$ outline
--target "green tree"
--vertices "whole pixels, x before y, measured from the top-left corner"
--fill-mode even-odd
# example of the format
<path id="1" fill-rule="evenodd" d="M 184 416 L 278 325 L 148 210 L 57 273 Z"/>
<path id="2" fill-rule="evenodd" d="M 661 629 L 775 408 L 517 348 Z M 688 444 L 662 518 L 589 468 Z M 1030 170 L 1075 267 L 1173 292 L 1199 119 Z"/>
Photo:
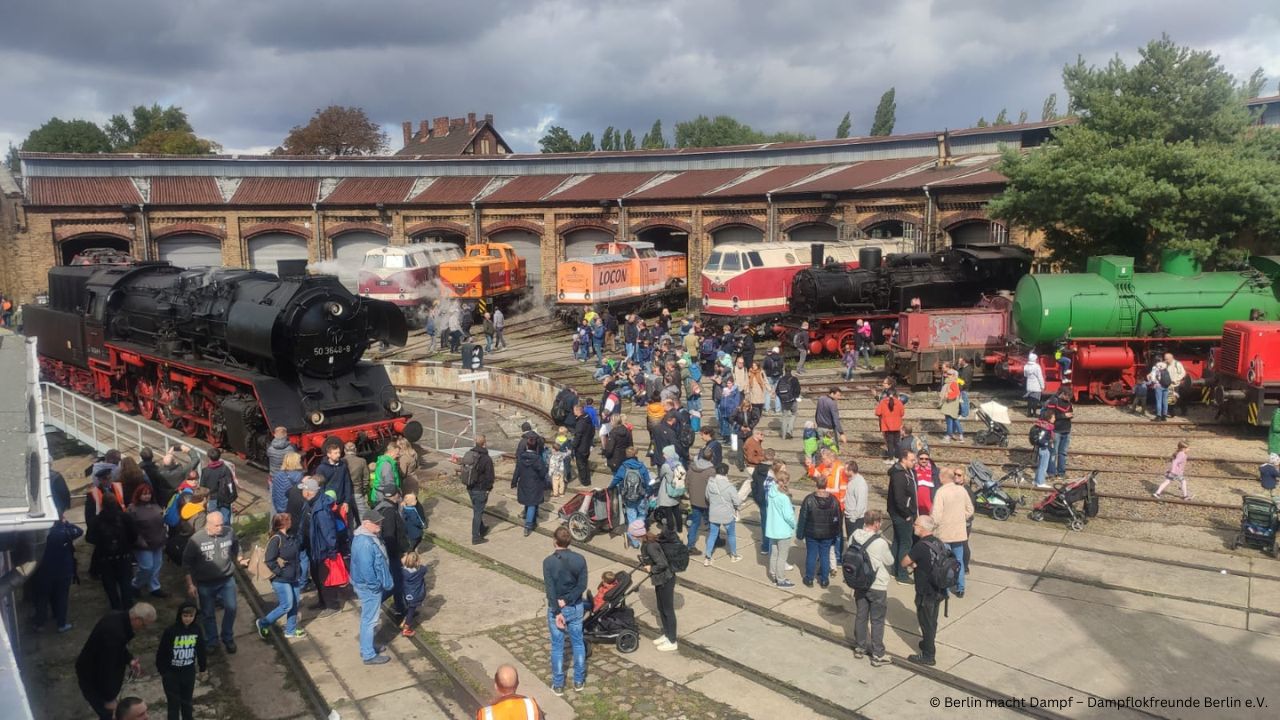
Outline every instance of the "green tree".
<path id="1" fill-rule="evenodd" d="M 675 147 L 718 147 L 734 145 L 811 140 L 812 136 L 792 132 L 763 133 L 731 117 L 724 115 L 709 118 L 700 114 L 693 120 L 677 123 L 675 129 Z"/>
<path id="2" fill-rule="evenodd" d="M 20 159 L 18 156 L 19 149 L 11 141 L 8 145 L 8 149 L 5 163 L 12 172 L 16 174 L 20 172 Z"/>
<path id="3" fill-rule="evenodd" d="M 650 131 L 644 136 L 641 142 L 642 149 L 665 149 L 669 146 L 663 134 L 662 124 L 660 119 L 656 119 L 653 124 Z"/>
<path id="4" fill-rule="evenodd" d="M 839 124 L 836 130 L 835 138 L 845 138 L 849 137 L 852 127 L 850 112 L 846 112 Z"/>
<path id="5" fill-rule="evenodd" d="M 542 153 L 559 153 L 576 152 L 578 148 L 577 143 L 564 127 L 552 125 L 539 141 L 539 145 Z"/>
<path id="6" fill-rule="evenodd" d="M 886 136 L 892 134 L 896 121 L 896 87 L 891 87 L 882 94 L 876 110 L 870 133 L 873 136 Z"/>
<path id="7" fill-rule="evenodd" d="M 981 116 L 976 122 L 975 127 L 982 128 L 989 127 L 990 123 L 985 119 L 985 116 Z"/>
<path id="8" fill-rule="evenodd" d="M 1064 67 L 1064 80 L 1078 124 L 1058 129 L 1043 147 L 1026 155 L 1010 149 L 1004 155 L 999 169 L 1009 180 L 1007 189 L 988 206 L 991 216 L 1042 232 L 1055 259 L 1078 269 L 1091 254 L 1132 255 L 1150 267 L 1162 248 L 1187 249 L 1201 258 L 1228 262 L 1242 254 L 1232 243 L 1246 236 L 1263 245 L 1280 242 L 1280 175 L 1274 170 L 1280 158 L 1280 134 L 1252 132 L 1244 101 L 1249 83 L 1236 83 L 1213 54 L 1175 45 L 1167 36 L 1140 49 L 1140 60 L 1130 68 L 1117 57 L 1101 69 L 1080 62 Z"/>
<path id="9" fill-rule="evenodd" d="M 1042 109 L 1041 121 L 1047 121 L 1058 120 L 1057 105 L 1057 97 L 1056 93 L 1051 93 L 1044 102 Z"/>
<path id="10" fill-rule="evenodd" d="M 636 149 L 636 139 L 632 129 L 627 129 L 623 136 L 622 149 L 628 151 Z"/>
<path id="11" fill-rule="evenodd" d="M 311 120 L 304 126 L 295 126 L 273 154 L 286 155 L 332 155 L 343 156 L 375 154 L 385 150 L 388 140 L 386 133 L 360 108 L 333 105 L 316 111 Z"/>
<path id="12" fill-rule="evenodd" d="M 596 146 L 594 136 L 592 132 L 585 132 L 578 140 L 576 144 L 577 150 L 580 152 L 596 151 Z"/>
<path id="13" fill-rule="evenodd" d="M 153 154 L 197 155 L 212 154 L 221 151 L 221 146 L 216 143 L 197 137 L 193 132 L 176 130 L 162 130 L 152 132 L 130 149 L 135 152 Z"/>
<path id="14" fill-rule="evenodd" d="M 1028 118 L 1028 114 L 1025 109 L 1020 112 L 1020 114 L 1016 124 L 1020 125 L 1026 123 Z"/>
<path id="15" fill-rule="evenodd" d="M 997 115 L 995 119 L 992 123 L 993 126 L 1002 126 L 1011 124 L 1008 118 L 1007 108 L 1002 108 Z"/>
<path id="16" fill-rule="evenodd" d="M 602 135 L 600 143 L 600 150 L 612 151 L 618 149 L 614 145 L 616 132 L 613 126 L 608 126 Z"/>
<path id="17" fill-rule="evenodd" d="M 1259 97 L 1264 88 L 1267 79 L 1262 68 L 1258 67 L 1244 84 L 1243 93 L 1245 98 L 1254 98 Z"/>
<path id="18" fill-rule="evenodd" d="M 72 153 L 90 153 L 111 152 L 112 146 L 106 133 L 94 123 L 84 120 L 77 120 L 64 121 L 55 117 L 31 132 L 21 145 L 20 150 L 28 152 Z"/>
<path id="19" fill-rule="evenodd" d="M 163 109 L 158 103 L 151 106 L 134 106 L 130 113 L 131 119 L 122 114 L 113 115 L 103 127 L 112 144 L 113 150 L 119 152 L 133 149 L 145 138 L 155 132 L 172 131 L 192 133 L 193 131 L 186 114 L 180 107 L 170 105 Z"/>

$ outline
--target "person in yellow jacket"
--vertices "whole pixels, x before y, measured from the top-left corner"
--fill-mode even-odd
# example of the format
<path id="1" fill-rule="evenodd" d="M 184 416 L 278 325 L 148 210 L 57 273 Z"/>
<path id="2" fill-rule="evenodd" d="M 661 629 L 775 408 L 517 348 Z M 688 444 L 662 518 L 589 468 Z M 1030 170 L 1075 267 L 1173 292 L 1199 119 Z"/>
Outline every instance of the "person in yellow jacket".
<path id="1" fill-rule="evenodd" d="M 504 664 L 497 669 L 494 676 L 494 687 L 499 697 L 491 704 L 477 710 L 477 720 L 543 720 L 545 716 L 534 699 L 517 694 L 519 681 L 517 669 L 509 664 Z"/>

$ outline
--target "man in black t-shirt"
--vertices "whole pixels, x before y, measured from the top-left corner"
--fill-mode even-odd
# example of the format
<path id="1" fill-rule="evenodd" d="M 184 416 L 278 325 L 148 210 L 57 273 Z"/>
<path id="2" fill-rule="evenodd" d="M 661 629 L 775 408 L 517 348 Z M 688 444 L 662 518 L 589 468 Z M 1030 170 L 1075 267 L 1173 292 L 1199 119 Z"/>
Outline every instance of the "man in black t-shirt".
<path id="1" fill-rule="evenodd" d="M 1047 473 L 1051 475 L 1055 475 L 1061 480 L 1065 480 L 1066 472 L 1067 453 L 1069 445 L 1073 413 L 1073 408 L 1069 386 L 1063 386 L 1059 391 L 1045 406 L 1045 410 L 1054 412 L 1054 444 L 1051 450 Z"/>
<path id="2" fill-rule="evenodd" d="M 913 571 L 915 588 L 915 605 L 922 638 L 919 644 L 920 653 L 907 657 L 909 662 L 929 666 L 935 665 L 936 646 L 935 641 L 938 623 L 939 605 L 943 599 L 933 586 L 932 579 L 933 566 L 929 544 L 936 528 L 934 519 L 927 515 L 922 515 L 915 519 L 914 532 L 918 539 L 903 562 L 903 566 Z"/>

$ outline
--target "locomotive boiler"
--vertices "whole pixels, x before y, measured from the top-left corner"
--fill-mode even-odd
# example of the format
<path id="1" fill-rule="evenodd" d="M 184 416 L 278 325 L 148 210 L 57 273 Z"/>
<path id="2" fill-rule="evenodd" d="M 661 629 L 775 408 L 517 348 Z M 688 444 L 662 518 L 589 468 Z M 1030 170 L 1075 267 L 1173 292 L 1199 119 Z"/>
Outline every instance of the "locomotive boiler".
<path id="1" fill-rule="evenodd" d="M 859 267 L 855 269 L 837 265 L 820 265 L 821 251 L 814 247 L 816 253 L 814 265 L 797 273 L 792 284 L 790 308 L 794 315 L 810 318 L 832 315 L 873 315 L 894 314 L 911 308 L 964 307 L 973 305 L 986 294 L 1012 290 L 1030 267 L 1032 253 L 1018 246 L 990 245 L 951 248 L 934 253 L 891 254 L 881 262 L 880 248 L 862 248 L 859 252 Z"/>
<path id="2" fill-rule="evenodd" d="M 27 333 L 37 337 L 43 376 L 57 383 L 257 461 L 264 461 L 271 427 L 285 426 L 294 444 L 312 458 L 331 435 L 370 450 L 398 433 L 417 440 L 422 427 L 408 419 L 383 367 L 360 360 L 371 341 L 403 345 L 408 332 L 403 315 L 393 304 L 354 296 L 332 276 L 279 277 L 265 272 L 237 269 L 186 270 L 163 263 L 142 263 L 129 266 L 72 266 L 51 269 L 49 305 L 26 308 Z"/>

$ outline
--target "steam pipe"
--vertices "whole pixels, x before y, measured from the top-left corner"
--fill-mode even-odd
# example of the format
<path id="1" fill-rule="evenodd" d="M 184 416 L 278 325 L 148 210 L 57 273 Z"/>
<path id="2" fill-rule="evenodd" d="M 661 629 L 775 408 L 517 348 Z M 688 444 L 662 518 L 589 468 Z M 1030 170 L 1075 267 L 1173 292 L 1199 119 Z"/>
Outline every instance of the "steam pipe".
<path id="1" fill-rule="evenodd" d="M 767 208 L 766 219 L 767 224 L 766 241 L 774 241 L 776 237 L 775 232 L 775 210 L 771 192 L 766 191 Z"/>
<path id="2" fill-rule="evenodd" d="M 933 208 L 932 199 L 929 192 L 929 187 L 926 183 L 922 188 L 924 194 L 926 198 L 925 227 L 922 232 L 921 236 L 916 240 L 916 247 L 912 248 L 911 252 L 919 252 L 923 250 L 919 247 L 920 240 L 925 238 L 925 234 L 930 232 L 933 214 Z"/>

